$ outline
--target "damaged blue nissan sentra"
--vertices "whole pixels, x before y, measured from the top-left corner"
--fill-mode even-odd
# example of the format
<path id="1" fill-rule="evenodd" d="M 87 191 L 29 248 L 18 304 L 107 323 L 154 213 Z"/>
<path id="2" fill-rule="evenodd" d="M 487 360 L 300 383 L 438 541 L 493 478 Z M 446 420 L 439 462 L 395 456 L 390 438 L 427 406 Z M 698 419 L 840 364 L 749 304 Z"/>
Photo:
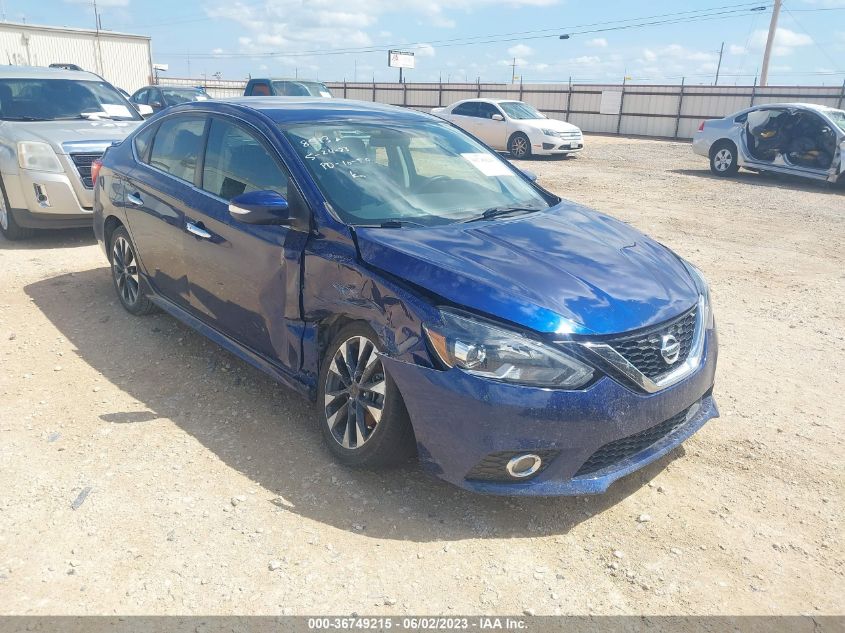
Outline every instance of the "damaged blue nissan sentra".
<path id="1" fill-rule="evenodd" d="M 371 468 L 406 461 L 416 454 L 425 469 L 452 483 L 477 492 L 511 495 L 564 495 L 602 493 L 615 480 L 667 454 L 718 413 L 712 394 L 717 356 L 717 337 L 707 284 L 697 269 L 665 247 L 619 221 L 559 198 L 464 131 L 430 115 L 395 107 L 344 100 L 253 98 L 191 103 L 171 108 L 146 122 L 95 164 L 95 231 L 111 265 L 112 280 L 121 305 L 136 316 L 160 308 L 315 402 L 325 443 L 340 463 Z"/>

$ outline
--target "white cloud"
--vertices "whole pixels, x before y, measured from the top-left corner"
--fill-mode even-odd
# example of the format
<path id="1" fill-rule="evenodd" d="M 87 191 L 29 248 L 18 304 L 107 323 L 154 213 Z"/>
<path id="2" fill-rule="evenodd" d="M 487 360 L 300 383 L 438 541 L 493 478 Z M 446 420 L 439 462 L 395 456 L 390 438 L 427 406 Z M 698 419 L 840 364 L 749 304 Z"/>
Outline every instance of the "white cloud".
<path id="1" fill-rule="evenodd" d="M 734 55 L 742 55 L 748 52 L 745 46 L 738 45 L 734 44 L 730 44 L 728 50 L 729 54 Z"/>
<path id="2" fill-rule="evenodd" d="M 416 56 L 423 57 L 435 57 L 436 53 L 435 48 L 429 44 L 425 43 L 419 45 L 414 51 Z"/>
<path id="3" fill-rule="evenodd" d="M 532 48 L 526 45 L 522 44 L 517 44 L 517 45 L 510 47 L 507 51 L 511 56 L 516 57 L 527 57 L 533 54 L 534 52 Z"/>
<path id="4" fill-rule="evenodd" d="M 590 47 L 599 48 L 605 48 L 608 46 L 608 42 L 606 38 L 598 37 L 600 38 L 595 38 L 591 39 L 586 42 L 586 46 Z"/>
<path id="5" fill-rule="evenodd" d="M 772 52 L 773 55 L 782 57 L 791 55 L 795 48 L 812 45 L 814 40 L 809 36 L 803 33 L 799 33 L 785 28 L 778 28 L 776 32 Z M 769 31 L 760 29 L 755 31 L 751 36 L 749 48 L 756 51 L 764 50 Z"/>
<path id="6" fill-rule="evenodd" d="M 597 56 L 581 56 L 574 59 L 573 62 L 576 64 L 584 66 L 584 65 L 591 66 L 597 65 L 601 63 L 601 58 Z"/>

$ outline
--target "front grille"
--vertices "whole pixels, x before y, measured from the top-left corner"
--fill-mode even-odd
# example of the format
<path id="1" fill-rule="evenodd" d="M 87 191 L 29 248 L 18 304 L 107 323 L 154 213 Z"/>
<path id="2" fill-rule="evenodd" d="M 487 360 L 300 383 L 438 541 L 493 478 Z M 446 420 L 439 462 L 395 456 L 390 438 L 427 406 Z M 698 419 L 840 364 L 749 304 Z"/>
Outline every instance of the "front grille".
<path id="1" fill-rule="evenodd" d="M 653 380 L 670 371 L 685 361 L 693 345 L 696 324 L 697 308 L 695 307 L 686 313 L 670 321 L 648 331 L 609 340 L 608 344 L 633 365 L 644 375 Z M 679 359 L 670 365 L 666 363 L 661 353 L 662 336 L 673 335 L 680 344 Z"/>
<path id="2" fill-rule="evenodd" d="M 90 153 L 71 153 L 70 157 L 78 172 L 84 187 L 90 189 L 94 188 L 91 174 L 91 167 L 93 162 L 102 157 L 101 153 L 94 154 Z"/>
<path id="3" fill-rule="evenodd" d="M 693 407 L 689 407 L 676 415 L 657 425 L 635 434 L 606 444 L 597 450 L 580 468 L 573 477 L 584 476 L 604 469 L 612 465 L 622 461 L 648 448 L 677 429 L 685 423 L 688 412 Z"/>
<path id="4" fill-rule="evenodd" d="M 484 481 L 503 481 L 507 482 L 518 481 L 526 481 L 536 476 L 546 468 L 559 452 L 554 450 L 525 450 L 521 451 L 507 451 L 492 453 L 488 455 L 475 465 L 465 478 L 469 480 Z M 520 478 L 514 478 L 506 470 L 507 463 L 514 457 L 527 453 L 535 454 L 542 459 L 542 464 L 538 471 L 532 477 Z"/>

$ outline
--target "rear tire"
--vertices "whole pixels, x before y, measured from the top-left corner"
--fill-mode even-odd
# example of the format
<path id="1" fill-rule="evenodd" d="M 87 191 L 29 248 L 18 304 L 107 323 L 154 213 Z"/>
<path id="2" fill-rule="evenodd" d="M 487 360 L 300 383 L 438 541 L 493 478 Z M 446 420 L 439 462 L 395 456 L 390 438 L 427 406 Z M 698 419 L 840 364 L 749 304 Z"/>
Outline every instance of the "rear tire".
<path id="1" fill-rule="evenodd" d="M 511 136 L 508 143 L 508 150 L 512 157 L 516 159 L 526 159 L 531 157 L 531 146 L 529 138 L 524 133 L 518 132 Z"/>
<path id="2" fill-rule="evenodd" d="M 730 141 L 718 141 L 712 148 L 710 152 L 710 166 L 712 173 L 720 177 L 729 177 L 735 175 L 739 169 L 737 149 L 734 143 Z"/>
<path id="3" fill-rule="evenodd" d="M 5 186 L 0 178 L 0 231 L 7 240 L 14 241 L 25 239 L 33 236 L 35 232 L 34 229 L 22 227 L 17 223 L 13 212 L 10 208 L 6 193 Z"/>
<path id="4" fill-rule="evenodd" d="M 326 349 L 320 373 L 317 405 L 320 428 L 328 448 L 339 461 L 347 466 L 371 469 L 400 464 L 415 454 L 415 440 L 409 417 L 400 393 L 389 375 L 385 373 L 377 353 L 382 350 L 382 345 L 374 331 L 364 323 L 356 322 L 348 325 L 341 330 Z"/>
<path id="5" fill-rule="evenodd" d="M 112 234 L 109 249 L 109 258 L 111 265 L 112 281 L 119 300 L 124 309 L 133 315 L 140 316 L 146 315 L 155 311 L 156 307 L 143 292 L 136 248 L 125 227 L 119 226 Z"/>

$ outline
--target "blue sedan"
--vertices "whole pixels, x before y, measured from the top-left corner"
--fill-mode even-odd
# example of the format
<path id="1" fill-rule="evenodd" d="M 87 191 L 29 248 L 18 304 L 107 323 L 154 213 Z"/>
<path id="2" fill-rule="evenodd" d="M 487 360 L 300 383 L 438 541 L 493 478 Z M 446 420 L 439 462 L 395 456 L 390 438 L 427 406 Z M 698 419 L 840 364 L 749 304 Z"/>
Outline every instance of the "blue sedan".
<path id="1" fill-rule="evenodd" d="M 614 481 L 668 453 L 718 413 L 712 394 L 718 343 L 707 284 L 697 269 L 663 246 L 617 220 L 557 197 L 467 133 L 435 117 L 405 109 L 344 100 L 253 98 L 178 105 L 147 121 L 123 142 L 110 148 L 95 168 L 95 232 L 108 257 L 117 298 L 135 316 L 160 308 L 317 403 L 317 419 L 327 447 L 344 465 L 379 468 L 418 456 L 423 467 L 445 480 L 474 491 L 512 495 L 561 495 L 601 493 Z"/>

